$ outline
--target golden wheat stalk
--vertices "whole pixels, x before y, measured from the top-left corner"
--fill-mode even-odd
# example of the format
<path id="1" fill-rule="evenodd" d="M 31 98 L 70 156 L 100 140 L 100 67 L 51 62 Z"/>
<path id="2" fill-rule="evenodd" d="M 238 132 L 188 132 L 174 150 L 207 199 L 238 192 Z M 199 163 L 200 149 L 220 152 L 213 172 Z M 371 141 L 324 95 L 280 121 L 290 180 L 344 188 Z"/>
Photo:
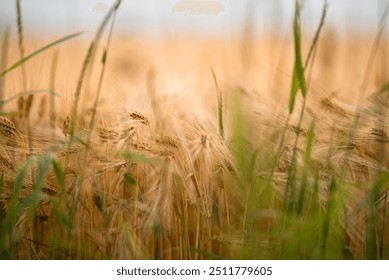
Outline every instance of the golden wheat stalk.
<path id="1" fill-rule="evenodd" d="M 24 139 L 22 135 L 17 129 L 12 121 L 7 118 L 3 116 L 0 116 L 0 133 L 6 136 L 12 135 L 18 138 L 20 144 L 22 149 L 22 154 L 23 160 L 26 160 L 26 147 Z"/>

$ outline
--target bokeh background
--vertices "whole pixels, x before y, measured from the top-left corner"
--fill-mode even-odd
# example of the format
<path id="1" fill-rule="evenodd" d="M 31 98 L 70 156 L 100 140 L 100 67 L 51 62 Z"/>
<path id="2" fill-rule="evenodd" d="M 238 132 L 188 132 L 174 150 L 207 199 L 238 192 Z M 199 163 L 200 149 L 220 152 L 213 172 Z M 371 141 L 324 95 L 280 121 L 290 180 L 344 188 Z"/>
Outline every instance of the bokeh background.
<path id="1" fill-rule="evenodd" d="M 18 32 L 16 0 L 0 0 L 0 72 L 27 55 L 71 33 L 85 31 L 82 35 L 45 50 L 0 79 L 0 100 L 4 102 L 1 113 L 9 117 L 3 120 L 3 127 L 14 125 L 26 141 L 28 149 L 8 135 L 0 135 L 0 212 L 7 222 L 0 230 L 0 257 L 19 259 L 229 259 L 389 259 L 388 220 L 388 137 L 389 42 L 386 25 L 379 20 L 388 13 L 388 0 L 330 0 L 326 20 L 316 45 L 311 45 L 322 14 L 324 0 L 301 0 L 301 52 L 304 61 L 313 48 L 313 57 L 304 74 L 309 90 L 305 97 L 298 93 L 292 114 L 289 104 L 296 55 L 293 25 L 295 0 L 168 0 L 124 0 L 118 10 L 112 38 L 108 25 L 96 40 L 96 31 L 114 0 L 21 0 L 22 27 Z M 15 176 L 23 163 L 23 155 L 39 163 L 20 187 L 15 189 Z M 54 173 L 50 166 L 51 159 L 64 169 Z M 75 137 L 69 137 L 70 119 L 75 123 Z M 39 175 L 35 184 L 33 173 Z"/>

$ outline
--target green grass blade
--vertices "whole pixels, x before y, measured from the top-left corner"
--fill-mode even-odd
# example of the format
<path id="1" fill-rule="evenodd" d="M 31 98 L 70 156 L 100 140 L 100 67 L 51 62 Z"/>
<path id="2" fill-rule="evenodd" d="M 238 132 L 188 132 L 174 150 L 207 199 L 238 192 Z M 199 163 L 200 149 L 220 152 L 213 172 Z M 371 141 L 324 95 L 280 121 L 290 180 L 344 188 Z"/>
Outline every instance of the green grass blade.
<path id="1" fill-rule="evenodd" d="M 246 128 L 246 123 L 243 114 L 243 108 L 242 103 L 240 97 L 240 88 L 236 88 L 233 96 L 232 117 L 233 120 L 231 125 L 232 129 L 231 147 L 232 153 L 237 164 L 239 175 L 240 183 L 242 187 L 248 186 L 248 173 L 247 173 L 250 162 L 248 161 L 247 154 Z"/>
<path id="2" fill-rule="evenodd" d="M 224 138 L 224 133 L 223 114 L 223 102 L 222 93 L 219 87 L 215 72 L 214 71 L 212 67 L 211 70 L 217 94 L 218 113 L 218 120 L 219 132 L 222 138 Z"/>
<path id="3" fill-rule="evenodd" d="M 16 224 L 16 221 L 20 214 L 22 209 L 20 205 L 19 199 L 23 184 L 24 181 L 27 176 L 30 169 L 33 163 L 33 162 L 30 158 L 19 170 L 16 176 L 10 198 L 8 202 L 8 207 L 6 211 L 6 214 L 0 227 L 0 243 L 3 243 L 7 235 L 13 228 Z M 6 250 L 0 246 L 0 251 Z"/>
<path id="4" fill-rule="evenodd" d="M 291 90 L 290 94 L 289 105 L 289 114 L 292 114 L 293 112 L 296 97 L 299 87 L 299 82 L 296 69 L 296 64 L 294 67 L 293 73 Z"/>
<path id="5" fill-rule="evenodd" d="M 52 164 L 56 179 L 57 182 L 60 188 L 62 194 L 63 193 L 65 192 L 65 180 L 64 171 L 59 161 L 55 159 L 52 159 Z"/>
<path id="6" fill-rule="evenodd" d="M 371 94 L 371 96 L 375 96 L 377 97 L 383 94 L 388 92 L 389 88 L 389 83 L 387 83 L 385 84 L 378 89 L 378 90 Z"/>
<path id="7" fill-rule="evenodd" d="M 324 25 L 325 19 L 327 14 L 328 4 L 327 0 L 325 0 L 324 3 L 323 9 L 322 10 L 322 14 L 319 25 L 316 32 L 310 48 L 309 52 L 305 61 L 305 68 L 307 68 L 311 60 L 312 56 L 314 56 L 315 51 L 317 47 L 320 34 Z"/>
<path id="8" fill-rule="evenodd" d="M 294 108 L 295 100 L 298 90 L 300 89 L 304 98 L 305 98 L 307 90 L 304 74 L 304 68 L 302 60 L 301 47 L 301 37 L 300 14 L 300 5 L 298 0 L 296 0 L 295 8 L 294 23 L 293 31 L 294 37 L 295 62 L 294 66 L 290 96 L 289 107 L 289 113 L 292 113 Z"/>
<path id="9" fill-rule="evenodd" d="M 304 159 L 304 163 L 302 176 L 300 192 L 298 203 L 297 214 L 302 214 L 304 203 L 305 195 L 308 183 L 308 175 L 311 161 L 311 157 L 312 145 L 314 137 L 314 130 L 315 126 L 313 122 L 309 129 L 307 136 L 307 141 L 305 154 Z"/>
<path id="10" fill-rule="evenodd" d="M 306 96 L 306 84 L 304 74 L 304 68 L 302 59 L 301 48 L 301 36 L 300 15 L 300 5 L 298 0 L 296 0 L 295 14 L 294 21 L 294 34 L 295 56 L 295 69 L 296 73 L 299 83 L 299 87 L 304 97 Z"/>
<path id="11" fill-rule="evenodd" d="M 43 52 L 57 45 L 74 38 L 84 33 L 85 32 L 77 32 L 72 34 L 71 34 L 61 38 L 43 47 L 28 55 L 24 57 L 20 60 L 15 63 L 0 74 L 0 77 L 3 77 L 4 75 L 17 68 L 30 59 Z"/>
<path id="12" fill-rule="evenodd" d="M 328 244 L 329 238 L 331 234 L 331 229 L 336 219 L 336 212 L 335 214 L 336 208 L 336 198 L 337 194 L 338 184 L 335 178 L 334 177 L 331 181 L 329 188 L 329 192 L 328 197 L 326 211 L 323 221 L 322 230 L 322 238 L 321 242 L 322 250 L 322 258 L 325 259 L 327 258 Z"/>
<path id="13" fill-rule="evenodd" d="M 317 170 L 316 169 L 314 176 L 313 191 L 311 200 L 310 211 L 312 216 L 319 216 L 320 212 L 320 207 L 319 188 L 319 175 Z"/>
<path id="14" fill-rule="evenodd" d="M 60 96 L 59 94 L 49 89 L 44 89 L 40 90 L 32 90 L 21 92 L 12 96 L 5 100 L 1 100 L 0 98 L 0 106 L 19 98 L 20 97 L 24 97 L 24 96 L 40 94 L 44 93 L 48 93 L 53 95 L 54 96 Z"/>
<path id="15" fill-rule="evenodd" d="M 133 176 L 130 174 L 126 172 L 126 173 L 123 174 L 123 177 L 126 183 L 132 187 L 134 187 L 138 184 L 137 183 Z"/>
<path id="16" fill-rule="evenodd" d="M 368 209 L 366 230 L 365 249 L 365 259 L 369 260 L 376 259 L 379 257 L 374 250 L 376 246 L 376 234 L 377 212 L 377 208 L 376 203 L 378 196 L 380 192 L 384 187 L 388 186 L 389 178 L 389 172 L 383 172 L 378 178 L 373 186 L 371 190 L 367 195 L 365 199 L 367 204 Z"/>
<path id="17" fill-rule="evenodd" d="M 63 207 L 58 199 L 51 199 L 50 201 L 53 207 L 54 212 L 57 218 L 57 220 L 59 224 L 64 226 L 64 227 L 68 232 L 71 228 L 71 222 L 69 218 L 69 215 L 66 209 L 66 208 Z"/>
<path id="18" fill-rule="evenodd" d="M 44 154 L 43 156 L 39 158 L 39 164 L 35 179 L 32 186 L 33 190 L 41 190 L 45 183 L 45 178 L 50 166 L 51 162 L 51 155 L 49 154 Z"/>
<path id="19" fill-rule="evenodd" d="M 84 79 L 88 69 L 93 69 L 93 65 L 95 54 L 98 48 L 99 42 L 103 32 L 110 18 L 114 16 L 121 3 L 121 0 L 117 0 L 116 2 L 106 14 L 96 33 L 94 38 L 90 44 L 82 66 L 81 72 L 80 72 L 76 88 L 74 95 L 74 101 L 71 115 L 71 119 L 69 135 L 70 135 L 68 147 L 70 147 L 74 139 L 75 133 L 76 120 L 78 112 L 78 106 L 81 94 L 82 87 L 84 82 Z M 102 61 L 104 62 L 105 57 Z"/>

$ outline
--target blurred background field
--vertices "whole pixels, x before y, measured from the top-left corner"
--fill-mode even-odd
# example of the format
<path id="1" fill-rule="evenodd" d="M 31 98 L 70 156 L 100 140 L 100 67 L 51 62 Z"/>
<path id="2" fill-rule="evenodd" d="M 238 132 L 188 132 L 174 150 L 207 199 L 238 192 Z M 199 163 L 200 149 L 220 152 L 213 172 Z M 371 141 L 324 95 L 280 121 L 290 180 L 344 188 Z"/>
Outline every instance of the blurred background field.
<path id="1" fill-rule="evenodd" d="M 70 33 L 87 31 L 40 53 L 0 78 L 2 129 L 0 144 L 1 205 L 0 257 L 15 259 L 352 259 L 385 259 L 389 257 L 387 188 L 389 181 L 387 147 L 388 36 L 386 27 L 387 1 L 328 1 L 324 26 L 317 32 L 325 1 L 301 0 L 301 52 L 304 61 L 312 49 L 314 54 L 304 73 L 308 89 L 306 97 L 298 93 L 294 108 L 290 109 L 291 87 L 296 56 L 296 1 L 92 1 L 39 1 L 0 1 L 1 72 L 23 57 Z M 100 37 L 94 36 L 107 13 L 109 19 Z M 21 3 L 22 32 L 17 19 L 17 2 Z M 18 135 L 15 130 L 21 134 L 27 148 L 25 160 Z M 110 33 L 111 18 L 116 18 Z M 120 2 L 117 11 L 110 8 Z M 317 44 L 311 42 L 319 34 Z"/>
<path id="2" fill-rule="evenodd" d="M 232 31 L 240 30 L 249 15 L 254 16 L 254 28 L 261 32 L 274 30 L 278 33 L 289 33 L 294 13 L 294 0 L 277 0 L 273 1 L 259 0 L 254 1 L 212 0 L 204 5 L 209 7 L 208 11 L 197 4 L 198 8 L 191 9 L 198 0 L 192 1 L 169 0 L 164 2 L 152 0 L 141 1 L 123 1 L 117 17 L 117 30 L 122 30 L 128 33 L 150 33 L 154 35 L 158 33 L 174 33 L 181 29 L 185 31 L 189 28 L 203 34 L 222 31 L 228 34 Z M 51 1 L 47 0 L 36 0 L 23 3 L 24 9 L 23 14 L 26 30 L 43 35 L 39 30 L 44 29 L 44 33 L 56 31 L 67 32 L 89 29 L 93 30 L 103 18 L 109 7 L 113 2 L 109 0 L 88 0 L 82 1 L 70 0 L 66 1 L 62 0 Z M 385 1 L 379 0 L 370 1 L 356 0 L 342 0 L 330 3 L 327 21 L 328 26 L 335 25 L 337 30 L 341 32 L 352 30 L 359 32 L 370 32 L 374 31 L 385 5 Z M 322 7 L 322 1 L 302 1 L 303 8 L 302 13 L 302 20 L 305 30 L 315 31 L 315 22 L 320 18 Z M 16 16 L 15 4 L 11 1 L 0 2 L 1 24 L 14 25 Z M 216 6 L 216 12 L 209 12 Z"/>

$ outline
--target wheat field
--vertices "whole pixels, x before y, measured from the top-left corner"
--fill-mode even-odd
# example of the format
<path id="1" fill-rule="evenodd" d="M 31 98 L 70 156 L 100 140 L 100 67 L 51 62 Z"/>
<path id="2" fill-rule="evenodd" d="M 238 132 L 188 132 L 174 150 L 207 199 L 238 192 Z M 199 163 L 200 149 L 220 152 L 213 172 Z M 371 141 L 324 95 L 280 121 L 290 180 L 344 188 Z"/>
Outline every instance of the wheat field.
<path id="1" fill-rule="evenodd" d="M 83 34 L 44 50 L 0 77 L 0 259 L 353 259 L 389 259 L 388 218 L 388 166 L 387 109 L 388 105 L 387 38 L 369 34 L 340 35 L 334 27 L 324 25 L 317 42 L 312 43 L 315 34 L 303 34 L 300 49 L 304 60 L 313 48 L 313 58 L 304 73 L 307 90 L 305 98 L 298 92 L 293 109 L 289 105 L 298 37 L 267 34 L 257 37 L 243 33 L 236 36 L 215 37 L 177 36 L 154 38 L 97 31 L 95 35 Z M 34 38 L 22 33 L 22 22 L 17 22 L 18 31 L 11 35 L 2 34 L 0 73 L 20 59 L 55 40 L 59 37 Z M 113 17 L 116 9 L 111 9 L 106 18 Z"/>

